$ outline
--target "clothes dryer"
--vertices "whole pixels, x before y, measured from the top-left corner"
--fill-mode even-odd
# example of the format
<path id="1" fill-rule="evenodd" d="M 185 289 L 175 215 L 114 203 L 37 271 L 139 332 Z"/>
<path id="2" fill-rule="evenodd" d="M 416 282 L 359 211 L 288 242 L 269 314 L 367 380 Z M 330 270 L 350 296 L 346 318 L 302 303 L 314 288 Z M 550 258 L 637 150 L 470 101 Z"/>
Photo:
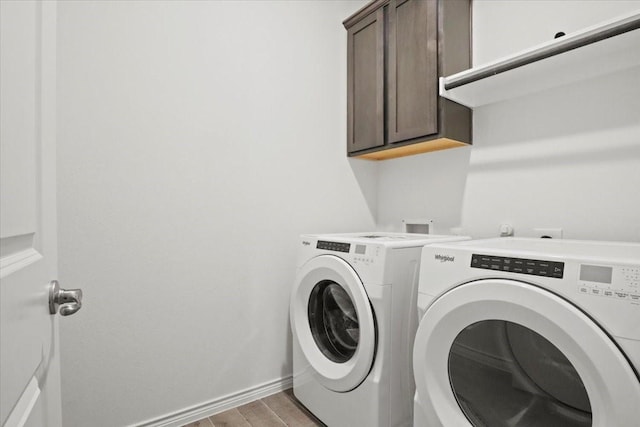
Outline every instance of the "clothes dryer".
<path id="1" fill-rule="evenodd" d="M 640 244 L 537 239 L 502 238 L 428 246 L 423 249 L 421 269 L 424 273 L 419 284 L 418 309 L 421 319 L 415 341 L 413 360 L 416 385 L 414 425 L 422 427 L 496 427 L 519 426 L 605 427 L 638 425 L 640 415 Z"/>
<path id="2" fill-rule="evenodd" d="M 290 316 L 293 339 L 293 389 L 295 397 L 324 423 L 331 427 L 346 426 L 356 427 L 395 426 L 411 426 L 413 393 L 415 388 L 411 371 L 411 350 L 418 321 L 416 300 L 421 249 L 425 244 L 466 239 L 467 237 L 392 233 L 358 233 L 330 235 L 301 235 L 299 266 L 291 297 Z"/>

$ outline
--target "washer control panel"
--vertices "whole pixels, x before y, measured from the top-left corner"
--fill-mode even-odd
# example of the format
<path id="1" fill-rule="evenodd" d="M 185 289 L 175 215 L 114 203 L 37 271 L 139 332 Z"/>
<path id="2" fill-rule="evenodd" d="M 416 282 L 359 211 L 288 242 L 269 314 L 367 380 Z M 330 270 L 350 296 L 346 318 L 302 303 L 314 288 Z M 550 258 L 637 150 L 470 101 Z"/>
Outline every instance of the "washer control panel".
<path id="1" fill-rule="evenodd" d="M 349 243 L 335 242 L 328 241 L 318 240 L 316 247 L 318 249 L 334 251 L 340 252 L 349 253 L 351 245 Z"/>
<path id="2" fill-rule="evenodd" d="M 620 300 L 629 302 L 640 305 L 640 266 L 616 266 L 598 265 L 580 264 L 578 291 L 583 294 Z"/>
<path id="3" fill-rule="evenodd" d="M 476 254 L 472 254 L 471 267 L 492 270 L 555 278 L 563 279 L 564 269 L 564 263 L 544 260 L 505 257 L 490 255 Z"/>
<path id="4" fill-rule="evenodd" d="M 349 261 L 361 266 L 363 265 L 367 266 L 372 265 L 380 254 L 380 247 L 374 245 L 356 244 L 341 242 L 318 240 L 316 246 L 317 249 L 339 252 L 346 254 L 350 254 Z"/>

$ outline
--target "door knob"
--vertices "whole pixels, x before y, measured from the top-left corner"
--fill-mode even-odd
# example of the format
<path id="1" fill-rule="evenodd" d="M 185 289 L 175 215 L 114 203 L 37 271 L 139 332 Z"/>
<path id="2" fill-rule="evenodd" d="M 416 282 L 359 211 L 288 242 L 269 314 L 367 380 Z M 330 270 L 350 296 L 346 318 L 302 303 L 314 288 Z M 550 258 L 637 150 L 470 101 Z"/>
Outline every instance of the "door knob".
<path id="1" fill-rule="evenodd" d="M 71 289 L 69 290 L 61 289 L 57 281 L 54 279 L 51 283 L 51 287 L 49 297 L 49 302 L 50 314 L 56 314 L 58 311 L 58 307 L 60 307 L 60 315 L 65 316 L 71 315 L 77 312 L 82 306 L 82 289 Z"/>

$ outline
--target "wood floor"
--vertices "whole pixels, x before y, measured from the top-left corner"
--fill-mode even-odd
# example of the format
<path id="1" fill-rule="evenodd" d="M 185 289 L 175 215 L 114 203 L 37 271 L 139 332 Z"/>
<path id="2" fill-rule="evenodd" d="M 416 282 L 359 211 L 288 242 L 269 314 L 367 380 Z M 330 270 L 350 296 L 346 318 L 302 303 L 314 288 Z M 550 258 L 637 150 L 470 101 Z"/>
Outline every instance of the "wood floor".
<path id="1" fill-rule="evenodd" d="M 325 426 L 301 405 L 296 401 L 291 389 L 284 391 L 244 405 L 183 426 L 184 427 L 280 427 L 284 426 L 299 427 L 306 427 Z"/>

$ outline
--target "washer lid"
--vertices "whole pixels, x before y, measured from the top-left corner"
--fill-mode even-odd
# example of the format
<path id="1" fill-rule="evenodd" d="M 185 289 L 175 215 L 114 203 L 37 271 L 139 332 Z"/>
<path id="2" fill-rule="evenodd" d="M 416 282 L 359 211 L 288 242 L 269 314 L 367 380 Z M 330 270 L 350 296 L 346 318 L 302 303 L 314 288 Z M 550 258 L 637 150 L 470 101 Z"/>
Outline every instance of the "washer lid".
<path id="1" fill-rule="evenodd" d="M 550 415 L 551 407 L 558 413 L 555 421 L 567 426 L 616 426 L 635 425 L 640 417 L 640 382 L 629 362 L 608 335 L 584 313 L 565 300 L 546 290 L 519 281 L 504 279 L 485 279 L 458 286 L 437 299 L 430 305 L 420 323 L 414 347 L 414 372 L 418 398 L 443 425 L 469 425 L 495 427 L 514 425 L 527 426 L 528 417 L 540 420 L 539 414 Z M 465 385 L 465 376 L 478 376 L 471 386 Z M 554 377 L 565 376 L 564 388 L 560 388 Z M 544 361 L 532 360 L 530 354 L 544 355 Z M 483 412 L 488 406 L 493 414 Z"/>
<path id="2" fill-rule="evenodd" d="M 301 267 L 297 275 L 291 298 L 290 315 L 292 330 L 306 359 L 316 374 L 316 379 L 327 388 L 340 392 L 352 390 L 366 378 L 374 361 L 376 338 L 375 322 L 370 302 L 363 285 L 353 268 L 342 259 L 331 255 L 323 255 L 311 259 Z"/>

